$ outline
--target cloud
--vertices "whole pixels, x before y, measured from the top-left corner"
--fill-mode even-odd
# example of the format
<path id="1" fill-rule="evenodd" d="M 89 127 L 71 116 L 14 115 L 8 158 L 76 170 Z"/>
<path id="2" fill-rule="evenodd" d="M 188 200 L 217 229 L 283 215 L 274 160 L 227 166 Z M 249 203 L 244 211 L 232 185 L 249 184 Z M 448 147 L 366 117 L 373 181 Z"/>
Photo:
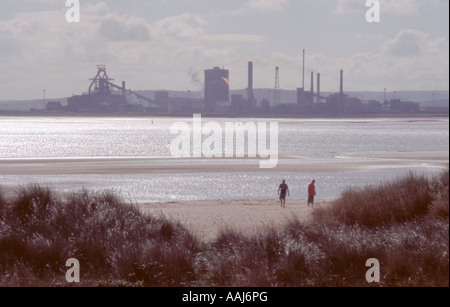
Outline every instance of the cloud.
<path id="1" fill-rule="evenodd" d="M 426 43 L 428 35 L 422 32 L 416 30 L 408 29 L 404 29 L 406 30 L 401 30 L 399 34 L 393 39 L 385 42 L 383 47 L 386 53 L 390 55 L 397 56 L 417 56 L 422 53 L 422 49 Z"/>
<path id="2" fill-rule="evenodd" d="M 21 52 L 21 47 L 19 42 L 13 33 L 14 33 L 14 29 L 12 25 L 4 22 L 0 22 L 0 55 L 2 58 L 11 57 L 18 57 Z"/>
<path id="3" fill-rule="evenodd" d="M 255 35 L 233 34 L 219 34 L 221 35 L 215 34 L 217 35 L 204 35 L 200 37 L 201 41 L 210 42 L 215 42 L 232 43 L 230 42 L 239 43 L 262 43 L 266 41 L 267 39 L 266 37 L 259 35 Z"/>
<path id="4" fill-rule="evenodd" d="M 83 6 L 83 13 L 91 15 L 99 15 L 97 16 L 105 15 L 109 12 L 109 8 L 105 2 L 98 2 L 100 3 L 92 4 L 88 4 Z"/>
<path id="5" fill-rule="evenodd" d="M 286 9 L 289 4 L 289 0 L 252 0 L 248 2 L 247 1 L 246 6 L 250 9 L 258 11 L 267 12 L 280 11 Z"/>
<path id="6" fill-rule="evenodd" d="M 381 47 L 376 50 L 364 52 L 355 52 L 348 56 L 337 57 L 319 52 L 312 52 L 307 54 L 305 85 L 309 89 L 311 70 L 316 74 L 321 73 L 322 91 L 339 91 L 339 70 L 344 69 L 344 83 L 346 91 L 366 90 L 371 91 L 382 91 L 384 87 L 392 91 L 407 90 L 440 89 L 448 89 L 449 61 L 448 55 L 449 51 L 449 38 L 444 36 L 435 36 L 429 33 L 411 29 L 404 29 L 397 32 L 390 38 L 376 37 Z M 273 69 L 276 65 L 280 67 L 281 83 L 283 88 L 290 89 L 301 86 L 301 55 L 294 56 L 281 52 L 275 52 L 268 56 L 253 58 L 255 69 L 262 71 L 264 68 L 266 74 L 273 77 Z M 265 86 L 272 87 L 273 79 L 267 78 Z M 257 85 L 261 86 L 262 80 Z"/>
<path id="7" fill-rule="evenodd" d="M 289 0 L 251 0 L 244 2 L 242 7 L 231 12 L 232 15 L 239 15 L 251 12 L 255 12 L 268 13 L 279 12 L 285 10 L 289 5 Z"/>
<path id="8" fill-rule="evenodd" d="M 8 80 L 0 84 L 1 96 L 35 98 L 45 87 L 49 96 L 61 97 L 84 92 L 89 84 L 88 78 L 95 75 L 95 64 L 106 64 L 110 75 L 118 80 L 125 80 L 132 89 L 149 89 L 166 88 L 175 89 L 198 88 L 198 80 L 203 70 L 217 65 L 230 69 L 232 89 L 246 87 L 247 61 L 252 60 L 255 65 L 255 86 L 273 88 L 275 65 L 280 67 L 281 87 L 292 90 L 301 85 L 301 58 L 299 42 L 310 50 L 324 50 L 320 52 L 307 52 L 307 71 L 321 72 L 323 91 L 339 89 L 339 69 L 345 69 L 346 89 L 363 89 L 378 90 L 391 84 L 400 89 L 448 89 L 448 63 L 449 39 L 443 34 L 436 35 L 433 23 L 423 25 L 422 20 L 431 9 L 410 20 L 419 20 L 415 29 L 402 29 L 386 18 L 380 30 L 367 33 L 365 27 L 357 28 L 346 45 L 339 46 L 337 52 L 332 52 L 325 47 L 313 46 L 314 41 L 300 31 L 282 32 L 284 38 L 276 35 L 278 24 L 273 23 L 273 31 L 267 30 L 273 21 L 266 14 L 282 11 L 294 23 L 299 14 L 288 9 L 295 4 L 287 0 L 252 0 L 227 2 L 226 7 L 237 7 L 232 3 L 240 3 L 240 12 L 249 15 L 239 16 L 205 13 L 208 9 L 197 9 L 193 5 L 191 12 L 173 16 L 175 1 L 166 1 L 168 11 L 151 13 L 133 11 L 145 6 L 138 0 L 132 9 L 122 2 L 82 1 L 82 17 L 80 23 L 68 24 L 65 19 L 66 8 L 63 1 L 58 0 L 54 8 L 48 5 L 39 11 L 30 7 L 6 16 L 0 23 L 0 80 Z M 401 5 L 388 0 L 382 0 L 382 9 L 397 14 L 415 14 L 418 3 L 424 6 L 424 0 L 397 0 Z M 366 9 L 364 0 L 340 0 L 323 6 L 326 15 L 335 8 L 340 8 L 343 14 L 361 10 L 364 17 Z M 250 22 L 256 24 L 267 19 L 269 23 L 261 26 L 261 30 L 246 26 Z M 435 5 L 449 3 L 438 0 L 426 0 Z M 328 27 L 334 24 L 324 21 L 322 25 Z M 316 1 L 321 5 L 327 1 Z"/>
<path id="9" fill-rule="evenodd" d="M 333 63 L 328 64 L 336 70 L 339 66 L 345 70 L 345 73 L 352 82 L 349 86 L 356 88 L 369 88 L 373 90 L 381 89 L 385 87 L 391 90 L 443 89 L 448 88 L 449 60 L 448 56 L 449 50 L 449 41 L 448 37 L 431 36 L 431 34 L 412 29 L 404 29 L 399 31 L 395 37 L 390 39 L 386 39 L 381 45 L 381 51 L 368 53 L 356 53 L 349 57 L 341 58 Z"/>
<path id="10" fill-rule="evenodd" d="M 414 16 L 418 14 L 419 10 L 419 2 L 416 0 L 380 0 L 380 5 L 381 13 L 400 15 Z M 335 8 L 334 13 L 339 14 L 344 14 L 363 11 L 367 11 L 368 7 L 366 7 L 366 0 L 338 0 Z"/>
<path id="11" fill-rule="evenodd" d="M 414 16 L 418 14 L 419 10 L 419 2 L 416 0 L 384 0 L 382 1 L 381 2 L 381 9 L 382 13 L 388 13 L 400 15 Z"/>
<path id="12" fill-rule="evenodd" d="M 108 40 L 113 41 L 146 41 L 150 39 L 150 26 L 143 19 L 132 16 L 123 16 L 115 13 L 113 14 L 109 14 L 102 18 L 101 18 L 99 27 L 97 33 L 102 37 Z"/>
<path id="13" fill-rule="evenodd" d="M 205 33 L 204 28 L 208 23 L 198 15 L 185 13 L 185 14 L 165 18 L 155 23 L 155 30 L 159 32 L 160 37 L 164 37 L 182 39 L 197 39 Z"/>
<path id="14" fill-rule="evenodd" d="M 365 1 L 363 0 L 337 0 L 337 5 L 334 12 L 338 14 L 342 14 L 352 12 L 366 8 L 365 5 Z"/>

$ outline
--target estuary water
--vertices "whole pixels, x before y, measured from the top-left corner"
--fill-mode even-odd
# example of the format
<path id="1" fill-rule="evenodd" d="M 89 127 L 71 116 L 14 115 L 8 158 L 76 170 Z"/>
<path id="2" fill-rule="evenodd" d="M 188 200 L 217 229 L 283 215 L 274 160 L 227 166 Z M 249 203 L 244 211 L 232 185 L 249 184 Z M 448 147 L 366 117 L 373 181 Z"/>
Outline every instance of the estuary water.
<path id="1" fill-rule="evenodd" d="M 305 119 L 250 119 L 202 118 L 202 124 L 213 122 L 224 128 L 228 122 L 278 123 L 278 150 L 280 167 L 265 170 L 243 164 L 241 159 L 218 160 L 214 159 L 174 159 L 170 147 L 177 135 L 170 132 L 175 123 L 184 123 L 193 128 L 193 118 L 79 117 L 0 117 L 0 185 L 7 188 L 30 183 L 46 184 L 64 192 L 75 191 L 84 188 L 96 191 L 111 190 L 134 202 L 174 201 L 220 199 L 255 199 L 276 198 L 278 185 L 285 178 L 291 190 L 291 198 L 304 200 L 307 186 L 312 179 L 317 181 L 318 198 L 335 198 L 344 190 L 350 187 L 361 187 L 396 178 L 410 172 L 433 176 L 448 165 L 449 155 L 449 118 Z"/>

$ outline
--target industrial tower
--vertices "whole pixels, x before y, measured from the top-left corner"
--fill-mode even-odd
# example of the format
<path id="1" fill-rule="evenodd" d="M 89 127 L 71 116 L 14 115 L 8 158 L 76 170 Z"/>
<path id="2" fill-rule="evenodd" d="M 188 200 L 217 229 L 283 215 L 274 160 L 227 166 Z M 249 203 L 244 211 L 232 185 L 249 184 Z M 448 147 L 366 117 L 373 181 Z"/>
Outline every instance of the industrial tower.
<path id="1" fill-rule="evenodd" d="M 167 108 L 167 105 L 158 103 L 153 100 L 146 97 L 126 88 L 124 80 L 121 86 L 112 83 L 113 79 L 108 77 L 105 65 L 97 65 L 97 72 L 94 78 L 89 79 L 91 82 L 87 94 L 79 95 L 75 95 L 69 98 L 68 99 L 68 110 L 76 112 L 84 111 L 97 112 L 118 112 L 127 108 L 132 108 L 132 104 L 129 104 L 126 95 L 135 95 L 138 99 L 146 101 L 149 105 L 155 105 L 161 108 Z"/>
<path id="2" fill-rule="evenodd" d="M 280 97 L 280 86 L 279 73 L 279 69 L 278 65 L 275 69 L 275 97 L 274 101 L 275 105 L 276 106 L 280 105 L 281 100 Z"/>

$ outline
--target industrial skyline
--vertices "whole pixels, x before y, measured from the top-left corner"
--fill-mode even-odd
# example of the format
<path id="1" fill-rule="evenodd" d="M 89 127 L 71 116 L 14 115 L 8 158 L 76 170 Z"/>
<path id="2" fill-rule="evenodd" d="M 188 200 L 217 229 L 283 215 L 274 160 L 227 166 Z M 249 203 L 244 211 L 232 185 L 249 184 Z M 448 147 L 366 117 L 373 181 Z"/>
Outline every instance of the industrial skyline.
<path id="1" fill-rule="evenodd" d="M 15 100 L 36 99 L 45 95 L 47 99 L 71 96 L 85 91 L 85 77 L 92 74 L 92 67 L 98 64 L 106 64 L 111 74 L 127 81 L 133 90 L 155 90 L 200 91 L 203 70 L 218 66 L 230 71 L 230 90 L 244 89 L 248 86 L 246 63 L 253 61 L 254 88 L 274 88 L 274 68 L 279 67 L 278 85 L 280 89 L 294 90 L 302 87 L 302 50 L 306 48 L 306 89 L 309 85 L 309 73 L 314 72 L 320 82 L 320 91 L 335 92 L 339 90 L 339 70 L 345 71 L 345 91 L 372 91 L 449 90 L 449 62 L 448 1 L 430 0 L 386 0 L 381 3 L 381 23 L 368 23 L 365 19 L 367 8 L 361 0 L 315 1 L 266 0 L 226 1 L 211 0 L 171 1 L 105 1 L 89 0 L 81 1 L 81 23 L 67 23 L 65 16 L 67 9 L 60 0 L 3 1 L 0 14 L 0 100 Z"/>
<path id="2" fill-rule="evenodd" d="M 281 90 L 279 86 L 279 66 L 275 67 L 275 86 L 271 95 L 264 97 L 254 94 L 258 89 L 253 88 L 253 62 L 248 61 L 248 81 L 247 88 L 241 93 L 232 93 L 229 86 L 230 82 L 229 76 L 230 71 L 224 68 L 216 67 L 204 70 L 204 89 L 203 98 L 188 90 L 187 95 L 174 96 L 167 90 L 154 91 L 150 96 L 147 90 L 143 93 L 138 93 L 126 87 L 127 82 L 123 80 L 119 86 L 108 76 L 105 65 L 97 65 L 97 73 L 90 81 L 88 91 L 68 98 L 67 103 L 55 100 L 46 101 L 45 96 L 41 102 L 30 107 L 31 112 L 47 111 L 54 112 L 120 114 L 131 113 L 136 114 L 153 113 L 169 115 L 204 112 L 215 115 L 222 114 L 288 114 L 292 115 L 297 114 L 368 114 L 397 113 L 448 113 L 448 92 L 446 101 L 442 107 L 435 103 L 435 95 L 433 91 L 433 103 L 429 106 L 425 106 L 414 100 L 407 101 L 395 96 L 388 99 L 385 91 L 383 100 L 371 99 L 363 100 L 361 96 L 352 95 L 344 90 L 344 71 L 340 70 L 339 89 L 337 93 L 323 94 L 320 89 L 321 85 L 320 73 L 311 72 L 310 87 L 309 92 L 305 87 L 305 81 L 303 77 L 301 88 L 297 88 L 295 100 L 286 102 L 281 99 Z M 302 70 L 302 76 L 305 76 L 305 65 Z M 4 111 L 9 111 L 8 107 L 3 107 Z"/>

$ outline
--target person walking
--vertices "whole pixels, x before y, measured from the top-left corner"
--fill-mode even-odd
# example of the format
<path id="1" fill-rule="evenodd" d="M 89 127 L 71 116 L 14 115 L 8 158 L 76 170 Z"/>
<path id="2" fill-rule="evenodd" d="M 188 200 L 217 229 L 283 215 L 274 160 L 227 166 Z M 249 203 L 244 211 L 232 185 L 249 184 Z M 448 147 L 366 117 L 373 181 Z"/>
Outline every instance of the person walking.
<path id="1" fill-rule="evenodd" d="M 285 182 L 285 180 L 283 180 L 279 187 L 278 192 L 281 205 L 282 208 L 285 208 L 286 196 L 286 192 L 289 197 L 289 190 L 288 186 Z"/>
<path id="2" fill-rule="evenodd" d="M 315 180 L 312 180 L 308 187 L 308 208 L 311 205 L 312 208 L 314 204 L 314 199 L 316 195 L 315 184 Z"/>

